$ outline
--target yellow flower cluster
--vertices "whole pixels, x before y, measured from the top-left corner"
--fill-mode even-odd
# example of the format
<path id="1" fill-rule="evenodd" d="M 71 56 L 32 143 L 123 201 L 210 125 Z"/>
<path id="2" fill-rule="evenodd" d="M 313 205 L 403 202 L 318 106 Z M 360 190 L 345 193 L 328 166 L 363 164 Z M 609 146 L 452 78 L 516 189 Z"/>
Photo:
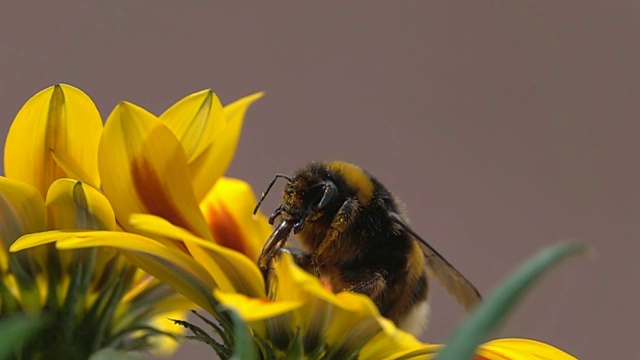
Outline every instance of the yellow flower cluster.
<path id="1" fill-rule="evenodd" d="M 31 246 L 24 242 L 13 243 L 23 235 L 55 230 L 78 231 L 93 230 L 106 233 L 118 234 L 130 227 L 128 216 L 132 212 L 172 216 L 160 201 L 166 200 L 192 204 L 200 217 L 190 216 L 200 231 L 208 232 L 208 225 L 198 210 L 198 199 L 205 206 L 223 207 L 219 197 L 205 197 L 213 186 L 217 195 L 228 186 L 238 191 L 243 183 L 233 179 L 219 179 L 229 164 L 236 145 L 244 114 L 251 103 L 262 95 L 257 94 L 240 100 L 223 108 L 215 94 L 207 90 L 185 97 L 158 118 L 133 104 L 124 102 L 115 107 L 104 127 L 96 106 L 84 92 L 71 86 L 62 84 L 42 90 L 26 102 L 13 121 L 6 142 L 4 157 L 6 177 L 0 177 L 0 233 L 3 245 L 0 252 L 0 294 L 2 319 L 16 313 L 43 314 L 50 320 L 40 343 L 25 348 L 53 356 L 55 352 L 82 357 L 106 346 L 124 349 L 150 348 L 163 352 L 171 351 L 177 344 L 172 337 L 152 335 L 182 332 L 166 318 L 181 319 L 193 303 L 156 279 L 145 274 L 113 248 L 59 251 L 53 245 Z M 188 188 L 166 183 L 169 172 L 177 179 L 189 184 Z M 170 189 L 175 198 L 163 199 L 154 191 Z M 25 252 L 9 253 L 11 245 L 30 247 Z M 190 161 L 182 163 L 170 159 L 179 156 Z"/>

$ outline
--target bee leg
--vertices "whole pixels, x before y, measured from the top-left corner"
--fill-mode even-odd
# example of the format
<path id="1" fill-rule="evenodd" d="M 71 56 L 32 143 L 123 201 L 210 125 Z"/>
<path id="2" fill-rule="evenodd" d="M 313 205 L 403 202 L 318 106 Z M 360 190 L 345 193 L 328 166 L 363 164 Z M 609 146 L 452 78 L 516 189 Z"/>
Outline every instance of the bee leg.
<path id="1" fill-rule="evenodd" d="M 335 244 L 339 239 L 341 235 L 347 233 L 354 221 L 359 210 L 359 202 L 354 198 L 348 198 L 342 205 L 334 217 L 324 238 L 317 246 L 314 252 L 314 256 L 312 258 L 313 273 L 318 275 L 323 264 L 319 261 L 331 246 L 335 248 Z"/>
<path id="2" fill-rule="evenodd" d="M 358 270 L 352 270 L 342 271 L 341 276 L 342 282 L 346 285 L 342 290 L 360 293 L 369 296 L 373 301 L 386 290 L 386 281 L 382 273 L 369 269 L 360 269 Z"/>

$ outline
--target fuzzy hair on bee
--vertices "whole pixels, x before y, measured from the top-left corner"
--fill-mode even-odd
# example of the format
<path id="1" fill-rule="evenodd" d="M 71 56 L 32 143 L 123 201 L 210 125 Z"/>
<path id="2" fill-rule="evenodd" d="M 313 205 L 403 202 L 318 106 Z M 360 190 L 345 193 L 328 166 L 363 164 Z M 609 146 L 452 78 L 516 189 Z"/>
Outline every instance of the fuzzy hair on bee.
<path id="1" fill-rule="evenodd" d="M 358 166 L 340 161 L 310 163 L 296 171 L 293 176 L 276 175 L 256 206 L 255 213 L 277 179 L 282 178 L 286 180 L 281 203 L 268 219 L 272 225 L 279 217 L 281 222 L 267 240 L 258 259 L 258 266 L 268 280 L 270 263 L 279 253 L 286 250 L 285 245 L 292 231 L 297 236 L 304 249 L 300 251 L 291 250 L 297 263 L 309 272 L 327 281 L 334 292 L 349 291 L 365 294 L 373 300 L 382 315 L 390 319 L 405 331 L 417 334 L 426 326 L 429 307 L 427 302 L 429 286 L 428 275 L 433 276 L 468 310 L 481 301 L 480 293 L 471 283 L 428 243 L 413 230 L 401 212 L 399 201 L 374 177 Z"/>

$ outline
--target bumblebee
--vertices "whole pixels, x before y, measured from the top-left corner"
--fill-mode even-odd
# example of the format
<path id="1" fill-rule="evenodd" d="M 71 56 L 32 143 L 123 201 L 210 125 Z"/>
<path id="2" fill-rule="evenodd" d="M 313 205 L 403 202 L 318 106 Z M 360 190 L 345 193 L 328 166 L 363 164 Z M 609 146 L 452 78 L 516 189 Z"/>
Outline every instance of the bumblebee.
<path id="1" fill-rule="evenodd" d="M 402 329 L 417 334 L 426 324 L 428 312 L 428 274 L 434 277 L 468 310 L 481 301 L 481 295 L 471 283 L 428 243 L 411 228 L 400 210 L 399 201 L 374 177 L 358 166 L 340 161 L 311 163 L 301 168 L 291 177 L 279 174 L 274 177 L 255 208 L 255 213 L 277 179 L 282 178 L 286 180 L 281 203 L 268 219 L 272 225 L 279 217 L 281 222 L 267 240 L 258 259 L 258 265 L 267 280 L 272 259 L 282 251 L 291 232 L 297 235 L 305 250 L 301 252 L 294 252 L 296 262 L 308 271 L 325 280 L 335 292 L 350 291 L 365 294 L 373 300 L 382 315 L 390 319 Z"/>

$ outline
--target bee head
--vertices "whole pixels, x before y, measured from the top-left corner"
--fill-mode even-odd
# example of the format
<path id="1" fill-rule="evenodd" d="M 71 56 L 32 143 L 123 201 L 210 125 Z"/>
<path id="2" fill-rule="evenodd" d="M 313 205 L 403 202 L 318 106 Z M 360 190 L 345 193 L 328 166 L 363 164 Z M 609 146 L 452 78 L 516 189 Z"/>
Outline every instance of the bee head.
<path id="1" fill-rule="evenodd" d="M 276 175 L 269 185 L 267 189 L 263 194 L 254 211 L 254 215 L 277 179 L 280 177 L 288 181 L 284 188 L 281 205 L 275 210 L 269 218 L 269 222 L 273 224 L 276 218 L 281 216 L 284 221 L 294 226 L 292 228 L 295 234 L 299 232 L 303 229 L 306 221 L 311 221 L 315 220 L 321 216 L 325 208 L 335 200 L 338 192 L 335 184 L 324 172 L 316 171 L 323 168 L 315 166 L 308 168 L 304 168 L 297 172 L 294 177 L 290 177 L 280 174 Z"/>
<path id="2" fill-rule="evenodd" d="M 335 197 L 337 189 L 334 183 L 330 180 L 323 180 L 312 183 L 305 183 L 301 182 L 297 183 L 294 181 L 286 185 L 283 193 L 282 206 L 282 210 L 288 214 L 291 218 L 298 218 L 305 214 L 321 212 Z"/>
<path id="3" fill-rule="evenodd" d="M 300 232 L 303 228 L 306 222 L 315 220 L 321 216 L 324 210 L 335 198 L 337 193 L 337 189 L 335 185 L 331 180 L 317 176 L 317 174 L 312 174 L 303 172 L 295 176 L 290 182 L 286 184 L 283 193 L 282 203 L 278 211 L 284 220 L 294 223 L 293 229 L 294 233 Z"/>

